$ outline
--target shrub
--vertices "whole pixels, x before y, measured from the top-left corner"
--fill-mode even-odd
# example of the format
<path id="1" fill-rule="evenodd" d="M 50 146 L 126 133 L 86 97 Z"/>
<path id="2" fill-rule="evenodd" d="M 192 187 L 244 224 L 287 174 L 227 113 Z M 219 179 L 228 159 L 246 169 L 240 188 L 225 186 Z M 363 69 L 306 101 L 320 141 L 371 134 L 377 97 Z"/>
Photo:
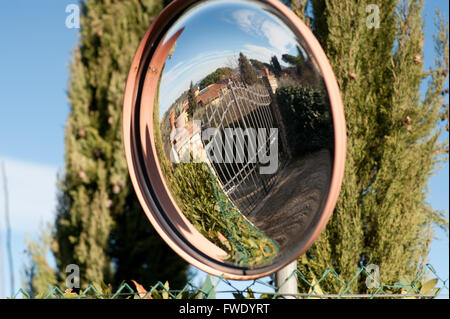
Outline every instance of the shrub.
<path id="1" fill-rule="evenodd" d="M 302 154 L 319 150 L 323 148 L 333 148 L 333 128 L 330 108 L 327 96 L 322 89 L 298 86 L 288 86 L 277 89 L 276 96 L 281 115 L 285 126 L 288 143 L 293 155 L 297 156 Z"/>

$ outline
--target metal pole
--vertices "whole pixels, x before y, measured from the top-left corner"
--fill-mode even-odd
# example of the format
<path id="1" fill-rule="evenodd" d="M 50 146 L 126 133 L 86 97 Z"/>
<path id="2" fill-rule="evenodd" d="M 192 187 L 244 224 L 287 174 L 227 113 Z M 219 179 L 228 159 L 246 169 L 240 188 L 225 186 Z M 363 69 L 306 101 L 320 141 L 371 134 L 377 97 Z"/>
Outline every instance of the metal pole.
<path id="1" fill-rule="evenodd" d="M 297 260 L 289 264 L 285 267 L 276 273 L 275 278 L 275 283 L 277 288 L 279 288 L 278 293 L 281 296 L 278 298 L 291 299 L 296 299 L 296 294 L 298 294 L 297 278 L 297 274 L 293 272 L 297 271 Z"/>

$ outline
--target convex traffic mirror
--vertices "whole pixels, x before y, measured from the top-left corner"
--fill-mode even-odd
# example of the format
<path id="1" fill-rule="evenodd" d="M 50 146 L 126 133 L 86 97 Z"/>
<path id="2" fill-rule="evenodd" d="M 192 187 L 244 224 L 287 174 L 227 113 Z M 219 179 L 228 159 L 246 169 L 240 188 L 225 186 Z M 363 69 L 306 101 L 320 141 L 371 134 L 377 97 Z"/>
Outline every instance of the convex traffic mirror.
<path id="1" fill-rule="evenodd" d="M 324 228 L 334 209 L 343 175 L 345 156 L 345 127 L 342 103 L 337 83 L 327 58 L 311 31 L 291 11 L 278 1 L 230 0 L 188 1 L 173 1 L 151 25 L 140 45 L 131 66 L 125 94 L 123 128 L 125 151 L 132 182 L 141 204 L 150 221 L 163 239 L 182 257 L 195 266 L 211 274 L 233 279 L 251 279 L 271 274 L 292 261 L 308 249 Z"/>

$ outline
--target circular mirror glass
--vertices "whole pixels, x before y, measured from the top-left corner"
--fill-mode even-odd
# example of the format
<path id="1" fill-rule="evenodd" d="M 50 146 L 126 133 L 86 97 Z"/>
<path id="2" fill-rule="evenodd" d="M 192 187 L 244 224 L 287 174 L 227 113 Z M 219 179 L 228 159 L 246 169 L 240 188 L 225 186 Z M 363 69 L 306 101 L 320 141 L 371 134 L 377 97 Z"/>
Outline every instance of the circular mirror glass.
<path id="1" fill-rule="evenodd" d="M 270 274 L 293 260 L 306 251 L 323 229 L 333 210 L 342 178 L 345 149 L 345 136 L 342 106 L 336 81 L 325 55 L 309 29 L 291 12 L 278 1 L 209 0 L 205 1 L 175 1 L 155 20 L 139 47 L 131 69 L 126 91 L 124 111 L 124 130 L 125 150 L 133 184 L 143 207 L 153 225 L 170 246 L 190 263 L 210 273 L 236 279 L 248 279 Z"/>

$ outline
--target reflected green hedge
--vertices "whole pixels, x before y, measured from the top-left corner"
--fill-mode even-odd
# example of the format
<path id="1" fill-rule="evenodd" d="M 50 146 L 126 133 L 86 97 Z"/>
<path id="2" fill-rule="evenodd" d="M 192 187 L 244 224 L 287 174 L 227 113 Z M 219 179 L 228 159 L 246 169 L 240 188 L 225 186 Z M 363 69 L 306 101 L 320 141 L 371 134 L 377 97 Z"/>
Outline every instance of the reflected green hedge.
<path id="1" fill-rule="evenodd" d="M 310 87 L 294 86 L 288 86 L 277 89 L 276 96 L 280 112 L 285 126 L 288 143 L 294 156 L 316 151 L 325 148 L 329 149 L 333 148 L 333 127 L 331 113 L 327 94 L 324 90 Z"/>
<path id="2" fill-rule="evenodd" d="M 228 260 L 243 267 L 249 267 L 266 263 L 271 261 L 277 253 L 278 247 L 272 240 L 247 221 L 224 193 L 210 167 L 204 163 L 191 163 L 178 163 L 173 172 L 170 186 L 178 205 L 188 219 L 203 235 L 228 253 Z"/>

